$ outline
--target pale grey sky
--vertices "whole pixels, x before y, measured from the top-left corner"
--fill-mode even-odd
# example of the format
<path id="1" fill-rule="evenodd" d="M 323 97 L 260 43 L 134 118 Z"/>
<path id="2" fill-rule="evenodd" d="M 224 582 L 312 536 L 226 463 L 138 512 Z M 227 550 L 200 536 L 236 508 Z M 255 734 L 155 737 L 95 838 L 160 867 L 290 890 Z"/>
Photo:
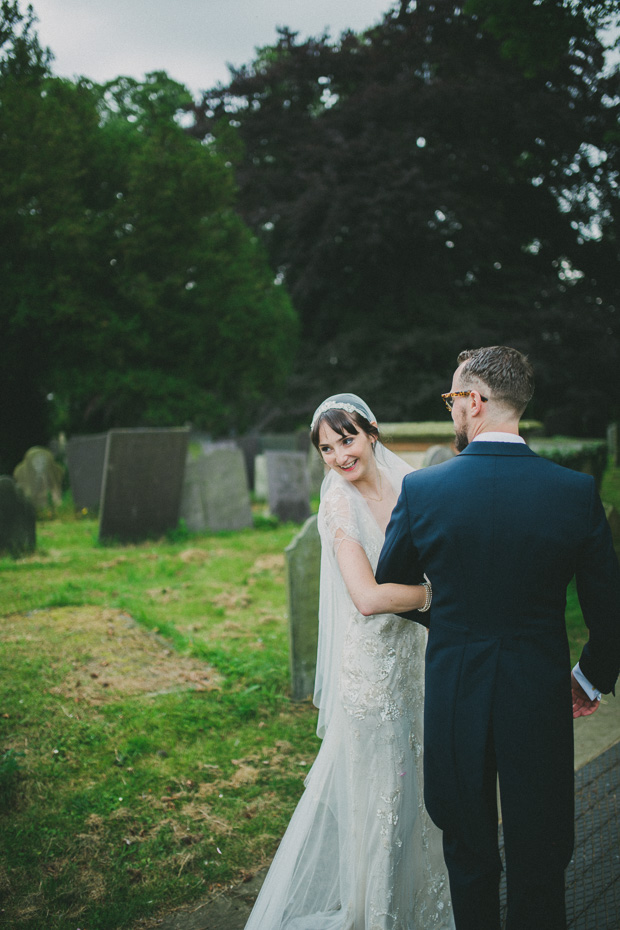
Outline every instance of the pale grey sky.
<path id="1" fill-rule="evenodd" d="M 186 84 L 195 94 L 228 79 L 227 62 L 238 66 L 253 60 L 255 48 L 275 43 L 277 26 L 288 26 L 302 37 L 321 34 L 326 28 L 334 38 L 347 28 L 360 31 L 377 23 L 394 4 L 394 0 L 31 0 L 39 22 L 37 28 L 42 45 L 49 46 L 56 57 L 52 67 L 56 75 L 72 78 L 80 74 L 100 83 L 124 74 L 140 79 L 149 71 L 166 70 L 171 78 Z"/>

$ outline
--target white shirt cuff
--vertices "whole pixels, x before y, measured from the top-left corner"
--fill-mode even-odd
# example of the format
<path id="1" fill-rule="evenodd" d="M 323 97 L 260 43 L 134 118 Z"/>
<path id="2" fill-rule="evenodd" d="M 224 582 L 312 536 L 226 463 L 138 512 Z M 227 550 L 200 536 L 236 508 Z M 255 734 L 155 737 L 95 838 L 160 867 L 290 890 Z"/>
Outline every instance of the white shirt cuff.
<path id="1" fill-rule="evenodd" d="M 601 700 L 601 692 L 592 686 L 592 685 L 582 672 L 578 662 L 572 670 L 577 681 L 591 700 Z"/>

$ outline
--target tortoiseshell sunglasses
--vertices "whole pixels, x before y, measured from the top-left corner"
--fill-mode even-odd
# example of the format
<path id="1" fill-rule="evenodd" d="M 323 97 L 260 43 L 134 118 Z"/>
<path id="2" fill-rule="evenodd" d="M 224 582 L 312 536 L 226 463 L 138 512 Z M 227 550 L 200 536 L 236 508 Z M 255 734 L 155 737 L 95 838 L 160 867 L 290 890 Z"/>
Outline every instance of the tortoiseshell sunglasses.
<path id="1" fill-rule="evenodd" d="M 441 396 L 449 412 L 452 412 L 455 397 L 461 397 L 469 396 L 473 391 L 456 391 L 442 394 Z M 489 399 L 481 395 L 481 401 L 485 402 Z"/>

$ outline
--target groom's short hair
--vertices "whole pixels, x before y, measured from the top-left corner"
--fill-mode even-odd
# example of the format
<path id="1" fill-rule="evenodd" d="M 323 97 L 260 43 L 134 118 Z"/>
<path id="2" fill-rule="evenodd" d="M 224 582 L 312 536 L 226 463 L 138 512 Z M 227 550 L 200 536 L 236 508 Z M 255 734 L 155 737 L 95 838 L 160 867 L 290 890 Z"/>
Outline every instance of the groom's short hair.
<path id="1" fill-rule="evenodd" d="M 492 399 L 509 406 L 521 416 L 534 392 L 534 374 L 533 369 L 527 357 L 516 349 L 504 346 L 492 346 L 471 350 L 463 350 L 458 357 L 458 364 L 463 366 L 460 373 L 460 385 L 466 388 L 481 383 L 488 388 Z"/>

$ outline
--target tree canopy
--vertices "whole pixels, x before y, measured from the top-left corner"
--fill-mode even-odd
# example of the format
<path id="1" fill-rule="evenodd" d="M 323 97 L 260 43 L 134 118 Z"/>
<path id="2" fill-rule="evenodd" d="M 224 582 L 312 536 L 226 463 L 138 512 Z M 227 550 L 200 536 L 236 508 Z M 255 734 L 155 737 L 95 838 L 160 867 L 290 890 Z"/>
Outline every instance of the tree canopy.
<path id="1" fill-rule="evenodd" d="M 192 424 L 215 434 L 229 434 L 270 422 L 271 428 L 305 423 L 318 400 L 342 388 L 365 394 L 381 420 L 436 418 L 460 348 L 503 342 L 528 351 L 537 372 L 538 388 L 529 414 L 545 419 L 550 431 L 595 435 L 620 414 L 618 316 L 619 68 L 606 64 L 601 29 L 618 19 L 617 1 L 561 0 L 401 0 L 369 31 L 304 39 L 283 27 L 276 42 L 198 101 L 162 71 L 138 81 L 122 76 L 106 85 L 54 78 L 52 53 L 39 45 L 32 8 L 21 11 L 18 0 L 0 0 L 0 335 L 5 354 L 0 376 L 0 470 L 10 470 L 29 445 L 46 441 L 54 431 L 91 432 L 118 426 Z"/>
<path id="2" fill-rule="evenodd" d="M 230 162 L 210 144 L 198 141 L 184 130 L 177 116 L 192 100 L 186 89 L 159 71 L 140 81 L 122 77 L 105 86 L 57 79 L 49 71 L 51 55 L 41 49 L 33 29 L 33 11 L 21 15 L 17 4 L 4 0 L 0 9 L 0 275 L 3 283 L 0 328 L 5 360 L 0 375 L 1 468 L 11 468 L 28 445 L 47 440 L 53 431 L 88 432 L 119 426 L 192 424 L 218 435 L 248 428 L 269 396 L 282 387 L 295 350 L 297 319 L 284 288 L 275 280 L 263 248 L 235 210 L 236 186 Z"/>
<path id="3" fill-rule="evenodd" d="M 232 72 L 229 85 L 208 91 L 197 108 L 193 132 L 200 138 L 218 138 L 226 151 L 234 132 L 242 144 L 236 171 L 242 216 L 261 237 L 301 316 L 303 349 L 282 412 L 297 418 L 325 394 L 344 387 L 366 394 L 381 419 L 419 418 L 441 416 L 437 395 L 449 381 L 457 352 L 464 347 L 505 341 L 529 352 L 537 370 L 539 386 L 531 413 L 573 432 L 599 434 L 609 416 L 618 416 L 618 252 L 614 223 L 618 207 L 618 69 L 604 71 L 604 48 L 596 32 L 590 4 L 541 3 L 549 28 L 530 36 L 518 23 L 523 0 L 494 4 L 422 0 L 398 3 L 376 27 L 359 36 L 348 31 L 335 41 L 326 35 L 304 40 L 282 28 L 276 46 L 262 50 L 253 63 Z"/>

